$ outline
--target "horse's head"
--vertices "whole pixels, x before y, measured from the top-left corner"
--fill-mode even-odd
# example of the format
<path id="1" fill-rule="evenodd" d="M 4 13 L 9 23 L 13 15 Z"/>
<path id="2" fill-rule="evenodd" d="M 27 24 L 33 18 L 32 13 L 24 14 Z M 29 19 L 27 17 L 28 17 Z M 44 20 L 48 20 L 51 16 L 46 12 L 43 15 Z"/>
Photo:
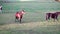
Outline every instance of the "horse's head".
<path id="1" fill-rule="evenodd" d="M 55 12 L 59 15 L 60 15 L 60 12 Z"/>

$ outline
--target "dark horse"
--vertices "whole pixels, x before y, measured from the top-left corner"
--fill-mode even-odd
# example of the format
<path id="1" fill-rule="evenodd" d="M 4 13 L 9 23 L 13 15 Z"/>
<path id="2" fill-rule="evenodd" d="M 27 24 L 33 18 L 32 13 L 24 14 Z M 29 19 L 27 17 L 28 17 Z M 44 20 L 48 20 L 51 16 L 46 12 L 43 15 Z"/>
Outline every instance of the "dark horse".
<path id="1" fill-rule="evenodd" d="M 46 13 L 46 20 L 50 19 L 49 20 L 51 19 L 49 18 L 53 18 L 55 21 L 55 19 L 58 20 L 58 16 L 60 13 L 60 12 L 57 12 L 53 13 Z"/>

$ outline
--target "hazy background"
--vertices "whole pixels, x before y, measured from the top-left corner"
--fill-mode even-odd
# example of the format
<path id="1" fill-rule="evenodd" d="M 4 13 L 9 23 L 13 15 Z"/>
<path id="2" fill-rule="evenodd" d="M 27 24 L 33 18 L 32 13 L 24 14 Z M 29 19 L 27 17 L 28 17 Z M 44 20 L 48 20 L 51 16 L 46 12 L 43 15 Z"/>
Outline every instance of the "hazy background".
<path id="1" fill-rule="evenodd" d="M 55 1 L 56 0 L 31 0 L 33 1 L 29 0 L 25 1 L 17 0 L 1 0 L 0 3 L 3 7 L 3 11 L 4 13 L 6 9 L 8 13 L 10 10 L 10 12 L 14 11 L 12 12 L 19 11 L 21 9 L 23 9 L 27 11 L 59 11 L 60 9 L 60 3 Z"/>

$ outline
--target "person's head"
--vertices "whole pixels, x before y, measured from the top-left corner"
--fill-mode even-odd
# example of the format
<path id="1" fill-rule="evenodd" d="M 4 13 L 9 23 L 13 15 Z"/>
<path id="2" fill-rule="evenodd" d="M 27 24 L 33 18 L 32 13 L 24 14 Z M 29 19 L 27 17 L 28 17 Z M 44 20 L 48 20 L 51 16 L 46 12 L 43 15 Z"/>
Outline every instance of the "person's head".
<path id="1" fill-rule="evenodd" d="M 22 8 L 22 14 L 25 14 L 25 12 Z"/>
<path id="2" fill-rule="evenodd" d="M 23 9 L 21 10 L 24 12 L 25 12 Z"/>

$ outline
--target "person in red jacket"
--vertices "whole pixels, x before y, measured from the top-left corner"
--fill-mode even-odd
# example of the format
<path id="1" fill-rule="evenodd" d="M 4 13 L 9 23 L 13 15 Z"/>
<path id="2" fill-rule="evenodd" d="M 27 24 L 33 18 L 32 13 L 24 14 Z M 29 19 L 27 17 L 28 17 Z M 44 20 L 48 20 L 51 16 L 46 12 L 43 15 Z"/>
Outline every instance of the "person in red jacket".
<path id="1" fill-rule="evenodd" d="M 21 23 L 22 18 L 25 13 L 25 11 L 23 10 L 19 11 L 21 12 L 16 12 L 15 17 L 15 22 L 17 18 L 18 22 L 19 20 L 20 22 Z"/>
<path id="2" fill-rule="evenodd" d="M 15 17 L 15 22 L 17 18 L 18 21 L 19 19 L 20 21 L 20 16 L 19 12 L 16 12 Z"/>

